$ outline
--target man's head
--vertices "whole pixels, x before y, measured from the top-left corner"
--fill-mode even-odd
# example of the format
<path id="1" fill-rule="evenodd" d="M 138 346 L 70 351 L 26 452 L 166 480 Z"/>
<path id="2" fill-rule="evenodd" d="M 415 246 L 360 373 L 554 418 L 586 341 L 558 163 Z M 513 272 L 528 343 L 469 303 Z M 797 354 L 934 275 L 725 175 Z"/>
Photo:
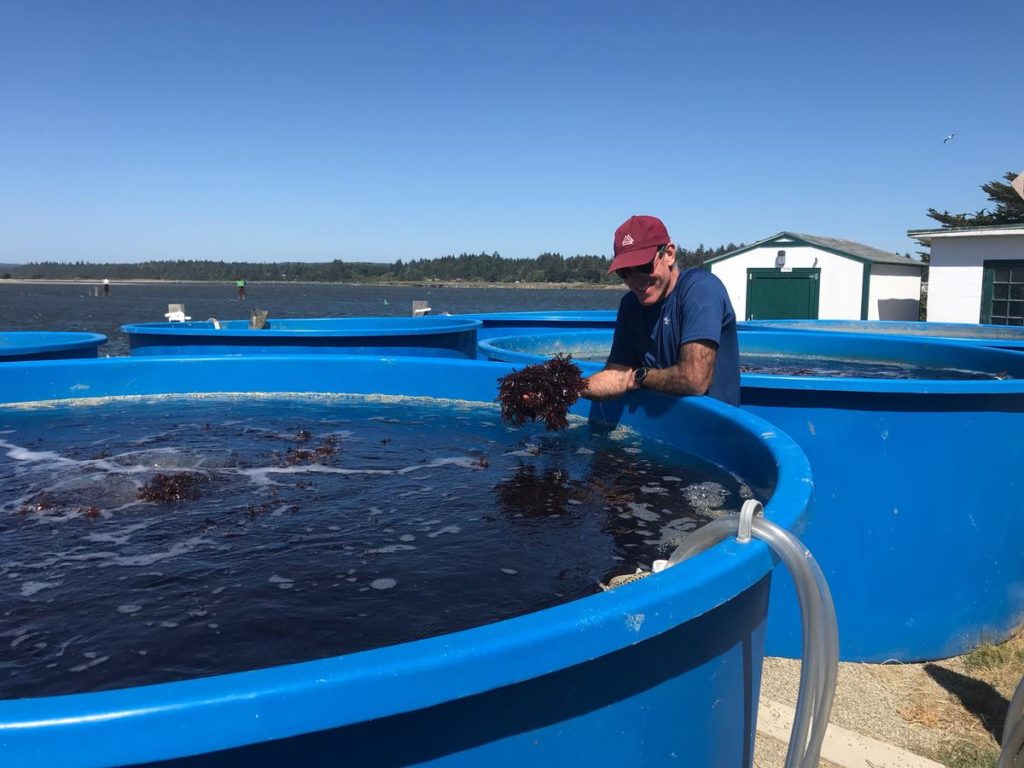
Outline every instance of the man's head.
<path id="1" fill-rule="evenodd" d="M 653 216 L 632 216 L 615 231 L 613 246 L 614 255 L 609 271 L 617 273 L 642 304 L 646 306 L 657 304 L 664 300 L 675 286 L 678 275 L 674 269 L 675 247 L 662 221 Z"/>

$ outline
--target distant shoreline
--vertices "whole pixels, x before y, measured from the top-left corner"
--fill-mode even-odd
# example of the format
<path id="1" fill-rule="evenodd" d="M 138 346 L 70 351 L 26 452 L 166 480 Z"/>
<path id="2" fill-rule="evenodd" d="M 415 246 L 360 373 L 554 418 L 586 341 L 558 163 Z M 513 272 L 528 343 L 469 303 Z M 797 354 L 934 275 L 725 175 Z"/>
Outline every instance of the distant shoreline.
<path id="1" fill-rule="evenodd" d="M 623 287 L 619 285 L 584 283 L 527 283 L 523 282 L 513 283 L 460 281 L 432 282 L 367 282 L 363 283 L 324 281 L 271 281 L 247 281 L 248 287 L 263 285 L 338 285 L 377 287 L 440 288 L 479 288 L 573 290 L 609 290 L 622 291 Z M 62 279 L 9 278 L 0 280 L 0 285 L 33 285 L 40 284 L 63 285 L 80 285 L 101 286 L 103 280 L 74 278 Z M 193 284 L 203 284 L 235 286 L 235 280 L 169 280 L 147 279 L 110 280 L 112 289 L 118 285 Z"/>

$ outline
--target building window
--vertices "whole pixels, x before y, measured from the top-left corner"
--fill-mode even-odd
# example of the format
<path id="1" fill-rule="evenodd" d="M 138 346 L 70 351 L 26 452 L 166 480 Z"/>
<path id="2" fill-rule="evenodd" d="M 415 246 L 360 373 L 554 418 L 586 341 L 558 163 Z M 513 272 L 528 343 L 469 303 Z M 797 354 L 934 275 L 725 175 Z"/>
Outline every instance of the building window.
<path id="1" fill-rule="evenodd" d="M 981 317 L 981 322 L 999 325 L 1011 325 L 1020 326 L 1024 325 L 1024 261 L 986 261 L 983 265 L 983 283 Z"/>

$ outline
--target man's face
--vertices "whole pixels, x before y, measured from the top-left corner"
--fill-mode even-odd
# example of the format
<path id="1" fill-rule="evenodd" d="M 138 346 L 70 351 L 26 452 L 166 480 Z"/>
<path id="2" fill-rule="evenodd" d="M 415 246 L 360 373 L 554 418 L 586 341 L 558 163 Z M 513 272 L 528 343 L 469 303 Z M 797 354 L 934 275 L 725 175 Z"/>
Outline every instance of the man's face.
<path id="1" fill-rule="evenodd" d="M 661 251 L 650 264 L 651 268 L 650 274 L 645 274 L 642 269 L 631 268 L 620 271 L 620 276 L 629 290 L 635 295 L 642 305 L 647 306 L 655 305 L 663 301 L 674 288 L 678 274 L 673 268 L 675 257 L 675 245 L 670 243 Z"/>

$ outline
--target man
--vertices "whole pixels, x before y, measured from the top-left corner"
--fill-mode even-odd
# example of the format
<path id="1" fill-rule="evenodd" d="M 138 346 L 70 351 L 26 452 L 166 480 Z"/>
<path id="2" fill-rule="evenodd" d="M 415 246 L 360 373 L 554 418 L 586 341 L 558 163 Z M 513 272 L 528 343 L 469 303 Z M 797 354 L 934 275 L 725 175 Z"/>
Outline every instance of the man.
<path id="1" fill-rule="evenodd" d="M 612 399 L 639 388 L 679 395 L 707 395 L 737 406 L 739 402 L 739 354 L 735 315 L 723 283 L 704 268 L 675 269 L 676 248 L 661 220 L 651 216 L 633 216 L 617 229 L 614 238 L 614 256 L 608 272 L 615 271 L 630 291 L 620 301 L 612 347 L 604 369 L 588 378 L 584 397 L 594 400 Z"/>

